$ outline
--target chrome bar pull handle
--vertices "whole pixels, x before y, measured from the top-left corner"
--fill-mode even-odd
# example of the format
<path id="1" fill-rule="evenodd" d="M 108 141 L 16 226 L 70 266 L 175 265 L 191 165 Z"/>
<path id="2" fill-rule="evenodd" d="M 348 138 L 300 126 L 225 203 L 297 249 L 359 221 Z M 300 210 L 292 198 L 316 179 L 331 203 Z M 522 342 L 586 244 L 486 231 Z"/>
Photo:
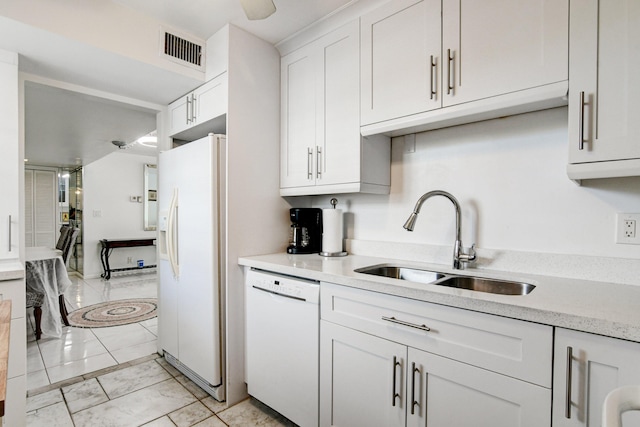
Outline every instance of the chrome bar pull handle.
<path id="1" fill-rule="evenodd" d="M 420 374 L 420 369 L 415 367 L 415 362 L 412 362 L 412 374 L 411 395 L 411 415 L 414 415 L 415 411 L 415 406 L 421 407 L 420 406 L 420 402 L 415 400 L 415 376 L 416 372 Z"/>
<path id="2" fill-rule="evenodd" d="M 319 145 L 316 148 L 317 155 L 316 156 L 316 176 L 319 180 L 320 179 L 322 174 L 322 149 Z"/>
<path id="3" fill-rule="evenodd" d="M 433 55 L 431 55 L 430 58 L 430 87 L 431 85 L 430 92 L 430 99 L 438 98 L 436 98 L 437 92 L 437 82 L 438 81 L 434 82 L 434 77 L 436 77 L 437 67 L 437 63 Z"/>
<path id="4" fill-rule="evenodd" d="M 566 397 L 565 416 L 567 419 L 571 419 L 571 401 L 572 379 L 572 364 L 573 360 L 572 347 L 568 346 L 567 348 L 566 371 Z"/>
<path id="5" fill-rule="evenodd" d="M 418 329 L 425 331 L 431 331 L 429 327 L 423 324 L 419 325 L 401 320 L 397 319 L 394 316 L 390 317 L 382 316 L 381 319 L 385 321 L 402 325 Z"/>
<path id="6" fill-rule="evenodd" d="M 392 406 L 395 407 L 396 405 L 396 398 L 397 398 L 401 397 L 399 393 L 398 394 L 396 389 L 397 377 L 397 367 L 402 365 L 401 364 L 398 360 L 396 356 L 394 356 L 393 359 L 393 375 L 392 379 L 393 383 L 392 388 Z"/>
<path id="7" fill-rule="evenodd" d="M 190 96 L 192 97 L 191 108 L 191 120 L 194 124 L 196 122 L 197 118 L 196 109 L 196 105 L 197 99 L 194 93 Z"/>
<path id="8" fill-rule="evenodd" d="M 452 74 L 455 63 L 454 64 L 455 58 L 455 52 L 452 57 L 452 54 L 451 49 L 447 49 L 447 95 L 452 94 L 454 87 L 453 85 L 454 79 L 452 78 Z"/>
<path id="9" fill-rule="evenodd" d="M 9 215 L 8 228 L 9 226 L 8 235 L 8 252 L 11 252 L 12 250 L 12 244 L 11 246 L 12 240 L 12 215 Z"/>
<path id="10" fill-rule="evenodd" d="M 190 107 L 191 103 L 190 96 L 187 96 L 186 99 L 186 123 L 189 124 L 191 123 Z"/>
<path id="11" fill-rule="evenodd" d="M 310 181 L 313 177 L 312 166 L 313 168 L 313 150 L 310 148 L 308 148 L 308 154 L 307 152 L 308 157 L 307 158 L 308 174 L 308 178 Z"/>
<path id="12" fill-rule="evenodd" d="M 579 150 L 584 150 L 584 126 L 585 104 L 585 92 L 581 90 L 580 95 L 580 105 L 579 128 Z"/>

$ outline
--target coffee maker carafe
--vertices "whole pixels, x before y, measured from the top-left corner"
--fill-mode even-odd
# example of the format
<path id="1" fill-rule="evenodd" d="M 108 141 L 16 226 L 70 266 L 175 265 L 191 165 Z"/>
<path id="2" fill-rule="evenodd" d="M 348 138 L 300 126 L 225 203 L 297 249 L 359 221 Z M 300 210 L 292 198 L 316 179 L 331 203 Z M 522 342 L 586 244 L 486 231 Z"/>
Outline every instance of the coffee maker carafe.
<path id="1" fill-rule="evenodd" d="M 289 245 L 287 249 L 287 253 L 292 254 L 308 254 L 321 252 L 322 236 L 322 210 L 317 208 L 292 208 L 290 211 L 290 218 L 292 223 L 290 231 Z"/>

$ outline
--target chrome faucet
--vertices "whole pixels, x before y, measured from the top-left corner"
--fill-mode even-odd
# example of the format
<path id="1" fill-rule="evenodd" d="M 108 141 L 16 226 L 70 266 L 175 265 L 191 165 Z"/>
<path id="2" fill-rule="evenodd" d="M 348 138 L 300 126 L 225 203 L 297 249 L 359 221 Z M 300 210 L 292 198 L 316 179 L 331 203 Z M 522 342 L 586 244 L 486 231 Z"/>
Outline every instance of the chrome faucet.
<path id="1" fill-rule="evenodd" d="M 453 261 L 453 269 L 464 269 L 465 264 L 476 260 L 475 245 L 474 243 L 470 248 L 468 253 L 464 253 L 464 248 L 461 239 L 461 229 L 460 225 L 461 219 L 461 211 L 459 203 L 453 195 L 445 191 L 437 190 L 423 194 L 417 202 L 413 211 L 403 226 L 407 231 L 413 231 L 415 226 L 416 221 L 422 205 L 426 200 L 434 196 L 444 196 L 452 202 L 455 208 L 456 220 L 456 239 L 454 244 Z"/>

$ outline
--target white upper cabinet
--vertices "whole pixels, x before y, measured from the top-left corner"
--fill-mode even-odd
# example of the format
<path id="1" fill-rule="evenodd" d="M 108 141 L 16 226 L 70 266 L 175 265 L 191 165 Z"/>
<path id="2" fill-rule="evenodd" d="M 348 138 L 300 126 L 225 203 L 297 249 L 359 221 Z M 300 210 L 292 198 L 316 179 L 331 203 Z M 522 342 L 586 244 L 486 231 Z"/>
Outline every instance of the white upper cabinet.
<path id="1" fill-rule="evenodd" d="M 440 2 L 435 0 L 404 0 L 391 2 L 361 17 L 362 47 L 361 59 L 362 133 L 366 135 L 382 132 L 399 135 L 566 104 L 568 49 L 568 0 L 489 0 L 481 2 L 466 0 Z"/>
<path id="2" fill-rule="evenodd" d="M 0 259 L 17 259 L 19 255 L 19 236 L 20 232 L 19 223 L 19 165 L 22 161 L 19 157 L 18 146 L 19 123 L 18 114 L 18 54 L 0 50 L 0 104 L 0 136 L 2 143 L 2 155 L 0 159 L 0 178 L 3 184 L 0 188 L 0 233 Z"/>
<path id="3" fill-rule="evenodd" d="M 169 124 L 169 135 L 174 136 L 179 133 L 220 116 L 226 114 L 227 110 L 228 82 L 226 72 L 213 79 L 186 95 L 173 102 L 168 106 Z"/>
<path id="4" fill-rule="evenodd" d="M 570 30 L 570 75 L 569 108 L 569 155 L 568 176 L 573 179 L 597 178 L 640 175 L 640 89 L 640 3 L 636 0 L 573 0 L 571 9 Z"/>
<path id="5" fill-rule="evenodd" d="M 352 22 L 317 39 L 282 57 L 281 68 L 281 196 L 354 192 L 388 193 L 390 182 L 390 143 L 387 137 L 375 137 L 368 140 L 361 137 L 359 119 L 359 29 L 357 20 Z"/>
<path id="6" fill-rule="evenodd" d="M 361 80 L 362 94 L 362 123 L 367 124 L 379 122 L 392 118 L 407 116 L 419 112 L 432 110 L 441 107 L 442 98 L 440 88 L 441 75 L 438 70 L 441 54 L 441 21 L 440 0 L 404 0 L 391 2 L 361 18 L 362 38 L 361 58 L 362 70 Z"/>

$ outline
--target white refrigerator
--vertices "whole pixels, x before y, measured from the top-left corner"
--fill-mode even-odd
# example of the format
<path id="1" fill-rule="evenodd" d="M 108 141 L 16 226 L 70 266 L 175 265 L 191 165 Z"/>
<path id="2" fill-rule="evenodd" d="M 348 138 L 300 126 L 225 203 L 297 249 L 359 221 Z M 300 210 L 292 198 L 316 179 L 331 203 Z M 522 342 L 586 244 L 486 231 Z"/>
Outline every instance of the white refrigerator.
<path id="1" fill-rule="evenodd" d="M 219 135 L 210 134 L 206 137 L 159 154 L 158 204 L 159 208 L 159 341 L 166 360 L 218 400 L 225 401 L 225 387 L 223 383 L 221 313 L 221 282 L 224 276 L 222 222 L 221 215 L 224 215 L 225 187 L 226 137 Z"/>

